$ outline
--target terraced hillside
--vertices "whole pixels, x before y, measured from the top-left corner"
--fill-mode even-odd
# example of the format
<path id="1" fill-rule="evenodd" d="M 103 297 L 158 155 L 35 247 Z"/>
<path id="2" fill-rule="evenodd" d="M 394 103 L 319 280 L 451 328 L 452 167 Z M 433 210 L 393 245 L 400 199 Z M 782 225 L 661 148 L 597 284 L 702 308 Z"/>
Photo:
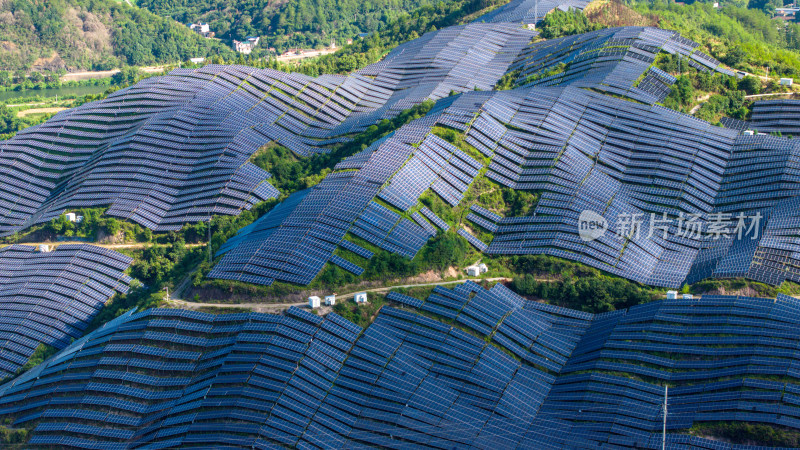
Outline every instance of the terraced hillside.
<path id="1" fill-rule="evenodd" d="M 33 246 L 17 245 L 0 248 L 0 379 L 15 375 L 37 351 L 46 348 L 61 350 L 83 336 L 88 325 L 114 294 L 127 292 L 131 278 L 123 273 L 131 263 L 131 258 L 113 251 L 90 245 L 72 245 L 66 244 L 52 251 L 39 251 Z"/>
<path id="2" fill-rule="evenodd" d="M 795 186 L 779 180 L 791 179 L 794 142 L 774 137 L 748 137 L 660 107 L 676 78 L 653 66 L 659 54 L 677 54 L 698 70 L 733 74 L 714 59 L 697 51 L 698 45 L 670 31 L 639 27 L 616 28 L 546 41 L 530 41 L 536 33 L 503 21 L 501 13 L 478 23 L 446 28 L 400 46 L 379 62 L 348 76 L 309 76 L 235 66 L 207 66 L 141 82 L 102 101 L 65 112 L 0 144 L 8 168 L 3 175 L 6 207 L 0 214 L 0 225 L 7 234 L 53 219 L 69 208 L 110 205 L 107 214 L 132 220 L 160 232 L 222 214 L 237 214 L 279 193 L 269 182 L 269 174 L 248 161 L 258 148 L 273 142 L 303 158 L 326 152 L 372 126 L 426 100 L 439 100 L 427 115 L 338 164 L 326 179 L 243 232 L 221 250 L 225 255 L 209 276 L 270 285 L 275 280 L 308 285 L 329 261 L 359 276 L 363 270 L 358 261 L 371 258 L 375 251 L 355 247 L 348 235 L 411 259 L 439 229 L 452 228 L 485 254 L 545 254 L 574 260 L 644 284 L 672 287 L 711 276 L 745 276 L 777 285 L 785 279 L 798 281 L 797 261 L 763 232 L 761 240 L 708 240 L 706 235 L 685 239 L 673 222 L 665 234 L 653 236 L 648 228 L 632 238 L 616 231 L 588 243 L 579 238 L 577 218 L 583 210 L 592 210 L 613 223 L 624 215 L 694 217 L 706 228 L 714 215 L 761 214 L 765 217 L 794 195 Z M 477 207 L 462 203 L 474 181 L 485 177 L 500 186 L 540 194 L 532 215 L 511 218 L 475 211 L 462 223 L 444 224 L 433 211 L 422 209 L 421 198 L 430 191 L 452 207 Z M 773 178 L 749 170 L 766 151 L 774 154 Z M 462 149 L 435 134 L 439 128 L 454 130 L 463 142 Z M 493 85 L 510 76 L 516 89 L 492 92 Z M 337 247 L 359 256 L 347 259 L 337 254 Z"/>
<path id="3" fill-rule="evenodd" d="M 9 243 L 40 236 L 95 237 L 136 243 L 127 256 L 94 246 L 62 244 L 52 251 L 16 244 L 0 250 L 0 446 L 31 448 L 429 448 L 661 448 L 663 438 L 670 448 L 747 449 L 752 444 L 800 448 L 800 365 L 797 353 L 800 301 L 782 294 L 775 298 L 709 295 L 659 301 L 660 289 L 713 278 L 741 277 L 774 285 L 800 280 L 798 141 L 779 135 L 795 133 L 792 100 L 756 104 L 752 113 L 718 126 L 666 107 L 688 80 L 662 63 L 667 60 L 701 78 L 735 85 L 734 73 L 676 32 L 649 27 L 612 28 L 546 40 L 531 28 L 553 9 L 582 8 L 586 3 L 515 0 L 466 24 L 439 29 L 395 48 L 376 63 L 348 75 L 313 76 L 236 65 L 178 69 L 65 112 L 0 144 L 0 234 Z M 557 288 L 581 312 L 523 297 L 502 284 L 465 282 L 449 290 L 427 279 L 420 261 L 445 248 L 436 267 L 451 274 L 480 257 L 498 272 L 512 267 L 527 272 L 507 286 L 548 299 L 544 291 Z M 183 287 L 211 283 L 221 298 L 192 307 L 222 312 L 238 290 L 250 289 L 251 304 L 273 300 L 275 313 L 216 314 L 148 306 L 190 304 Z M 370 305 L 341 304 L 311 312 L 290 305 L 309 291 L 344 287 L 332 274 L 370 292 Z M 713 230 L 718 219 L 760 218 L 743 229 Z M 408 284 L 389 289 L 407 263 Z M 65 211 L 86 215 L 82 223 L 67 221 Z M 634 228 L 619 226 L 634 217 L 644 218 Z M 661 409 L 668 386 L 668 411 Z"/>
<path id="4" fill-rule="evenodd" d="M 212 315 L 160 309 L 128 313 L 82 339 L 37 368 L 0 387 L 0 413 L 15 425 L 33 428 L 29 444 L 91 448 L 212 447 L 250 448 L 283 445 L 303 447 L 400 446 L 503 448 L 582 448 L 613 445 L 617 448 L 661 448 L 663 385 L 669 385 L 668 444 L 672 448 L 745 449 L 741 446 L 689 436 L 689 428 L 709 422 L 758 423 L 800 429 L 800 414 L 796 407 L 800 379 L 795 352 L 800 304 L 792 298 L 767 299 L 710 296 L 699 300 L 660 301 L 598 316 L 527 301 L 500 285 L 488 290 L 469 282 L 452 290 L 438 288 L 425 300 L 390 293 L 399 306 L 383 308 L 374 323 L 364 330 L 332 313 L 323 318 L 295 308 L 283 316 L 259 314 Z"/>
<path id="5" fill-rule="evenodd" d="M 236 214 L 278 194 L 268 181 L 270 175 L 247 161 L 260 146 L 273 141 L 303 156 L 329 151 L 325 146 L 348 140 L 349 136 L 426 99 L 443 97 L 453 90 L 491 89 L 533 33 L 509 24 L 478 24 L 448 29 L 398 48 L 379 63 L 349 77 L 327 75 L 316 79 L 301 75 L 237 66 L 208 66 L 195 70 L 175 70 L 168 76 L 148 79 L 99 101 L 62 112 L 40 126 L 28 128 L 0 145 L 5 170 L 2 174 L 3 207 L 0 211 L 0 232 L 8 234 L 57 217 L 67 208 L 109 206 L 108 215 L 125 218 L 158 231 L 179 229 L 183 224 L 209 220 L 210 215 Z M 428 64 L 431 56 L 420 51 L 445 45 L 455 39 L 462 43 L 458 50 L 430 66 L 428 78 L 405 72 L 406 60 L 419 60 L 419 65 Z M 476 76 L 476 69 L 485 63 L 497 69 Z"/>

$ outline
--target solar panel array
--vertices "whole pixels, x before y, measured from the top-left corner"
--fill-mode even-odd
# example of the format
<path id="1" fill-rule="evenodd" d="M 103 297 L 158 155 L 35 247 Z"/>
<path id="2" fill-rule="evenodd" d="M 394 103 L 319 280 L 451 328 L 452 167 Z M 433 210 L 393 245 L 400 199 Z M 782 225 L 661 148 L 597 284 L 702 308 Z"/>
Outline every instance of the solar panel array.
<path id="1" fill-rule="evenodd" d="M 386 250 L 413 258 L 426 238 L 449 226 L 425 207 L 400 223 L 413 230 L 408 248 L 387 241 L 388 232 L 402 218 L 389 210 L 381 227 L 367 209 L 376 196 L 405 211 L 418 206 L 421 193 L 430 189 L 454 205 L 459 203 L 470 178 L 483 165 L 467 155 L 460 156 L 449 143 L 430 133 L 435 124 L 463 130 L 466 142 L 491 159 L 486 177 L 509 188 L 542 192 L 538 204 L 528 217 L 500 217 L 473 212 L 466 220 L 494 234 L 494 240 L 484 243 L 462 230 L 458 231 L 476 247 L 491 254 L 548 254 L 584 263 L 617 275 L 651 285 L 676 287 L 685 282 L 728 273 L 746 273 L 759 262 L 734 251 L 729 256 L 745 269 L 715 269 L 726 241 L 710 242 L 702 236 L 682 236 L 674 218 L 695 215 L 706 229 L 712 214 L 767 210 L 798 194 L 798 184 L 786 181 L 800 179 L 793 161 L 800 157 L 800 149 L 793 141 L 778 137 L 741 135 L 656 105 L 636 103 L 577 88 L 535 86 L 493 93 L 473 92 L 463 94 L 424 118 L 413 122 L 363 152 L 342 162 L 329 180 L 313 189 L 332 203 L 305 200 L 297 207 L 309 213 L 291 222 L 292 236 L 272 244 L 253 239 L 222 263 L 210 276 L 237 279 L 252 275 L 308 284 L 321 269 L 349 231 Z M 600 213 L 613 225 L 624 215 L 639 214 L 642 230 L 630 239 L 613 229 L 600 238 L 587 243 L 578 237 L 578 217 L 585 209 Z M 667 235 L 649 228 L 649 218 L 668 214 Z M 800 258 L 780 252 L 774 258 L 787 260 L 779 267 L 800 266 Z M 282 272 L 303 260 L 303 279 Z M 459 186 L 455 200 L 435 185 L 443 180 L 451 190 Z M 285 244 L 314 240 L 305 252 Z M 759 255 L 776 246 L 765 240 Z M 775 274 L 758 276 L 771 283 Z M 261 273 L 263 265 L 279 271 Z M 337 203 L 348 197 L 346 208 Z M 446 179 L 441 173 L 459 174 Z M 755 248 L 745 252 L 756 256 Z M 272 246 L 262 252 L 260 245 Z"/>
<path id="2" fill-rule="evenodd" d="M 223 258 L 208 275 L 212 278 L 239 280 L 268 285 L 277 280 L 299 284 L 309 284 L 329 261 L 355 273 L 361 269 L 345 265 L 340 258 L 332 258 L 338 247 L 352 251 L 345 239 L 349 232 L 377 247 L 412 259 L 429 239 L 436 234 L 436 228 L 449 229 L 448 225 L 425 207 L 408 218 L 377 202 L 375 197 L 384 199 L 401 210 L 418 202 L 420 194 L 429 187 L 454 205 L 460 201 L 464 192 L 482 165 L 459 149 L 431 133 L 433 125 L 453 115 L 441 109 L 405 126 L 361 152 L 339 163 L 335 171 L 319 184 L 300 194 L 296 194 L 241 232 L 222 247 Z M 473 104 L 469 98 L 456 97 L 448 102 L 458 109 L 463 104 Z M 367 260 L 373 256 L 370 252 L 360 255 Z"/>
<path id="3" fill-rule="evenodd" d="M 450 226 L 425 208 L 418 211 L 420 196 L 429 189 L 452 206 L 459 205 L 473 179 L 485 169 L 487 178 L 513 189 L 543 191 L 533 216 L 495 219 L 472 213 L 466 220 L 496 235 L 492 243 L 484 243 L 462 229 L 457 231 L 479 249 L 495 254 L 547 254 L 579 261 L 637 281 L 662 286 L 677 286 L 685 280 L 698 253 L 708 243 L 676 237 L 673 229 L 666 238 L 623 240 L 615 232 L 588 244 L 577 236 L 577 217 L 584 208 L 602 212 L 612 222 L 621 214 L 699 214 L 704 221 L 714 210 L 715 201 L 737 132 L 713 127 L 707 123 L 654 105 L 665 98 L 676 78 L 652 66 L 659 51 L 681 55 L 701 70 L 721 70 L 719 62 L 697 51 L 697 44 L 671 31 L 642 27 L 624 27 L 528 44 L 524 49 L 510 45 L 501 58 L 508 72 L 520 70 L 519 83 L 565 63 L 565 72 L 528 83 L 525 87 L 503 92 L 467 92 L 457 97 L 443 97 L 429 114 L 340 163 L 329 181 L 314 189 L 327 199 L 349 195 L 347 207 L 306 198 L 297 208 L 312 211 L 301 220 L 289 220 L 278 228 L 292 235 L 274 234 L 265 243 L 252 238 L 227 255 L 211 277 L 307 283 L 319 272 L 349 231 L 379 247 L 411 258 L 416 254 L 424 239 Z M 411 95 L 431 83 L 426 80 L 455 80 L 475 69 L 458 69 L 463 53 L 452 47 L 455 42 L 481 42 L 469 48 L 476 49 L 499 38 L 479 39 L 478 24 L 448 28 L 398 47 L 382 61 L 359 72 L 396 95 Z M 489 167 L 430 132 L 436 124 L 465 132 L 465 141 L 491 160 Z M 402 220 L 399 214 L 385 219 L 381 229 L 367 208 L 375 196 L 411 216 Z M 388 233 L 395 225 L 415 237 L 406 248 L 391 241 Z M 515 24 L 492 32 L 517 34 L 522 28 Z M 286 242 L 303 242 L 301 250 L 287 249 Z M 607 95 L 619 95 L 638 101 L 632 102 Z M 458 82 L 460 93 L 470 84 Z M 513 64 L 505 57 L 518 54 Z M 358 194 L 345 194 L 358 186 Z"/>
<path id="4" fill-rule="evenodd" d="M 43 344 L 62 350 L 76 339 L 80 338 L 87 326 L 116 292 L 126 293 L 131 278 L 123 273 L 133 260 L 129 257 L 107 249 L 86 244 L 76 245 L 64 244 L 49 252 L 38 252 L 35 247 L 26 245 L 13 245 L 0 248 L 0 380 L 13 375 L 25 365 L 38 347 Z"/>
<path id="5" fill-rule="evenodd" d="M 713 211 L 729 156 L 737 138 L 736 133 L 661 107 L 631 102 L 576 88 L 534 87 L 497 93 L 482 105 L 476 118 L 466 129 L 466 141 L 492 158 L 486 177 L 510 188 L 541 192 L 541 197 L 532 214 L 522 217 L 493 218 L 485 217 L 473 222 L 495 235 L 486 252 L 497 254 L 547 254 L 581 262 L 621 276 L 652 285 L 677 286 L 684 280 L 702 242 L 677 236 L 674 220 L 666 239 L 657 233 L 650 237 L 647 219 L 641 234 L 627 240 L 613 228 L 599 239 L 587 243 L 578 237 L 578 216 L 586 209 L 602 214 L 611 225 L 618 224 L 621 214 L 640 214 L 640 218 L 649 219 L 651 214 L 675 216 L 693 214 L 708 215 Z"/>
<path id="6" fill-rule="evenodd" d="M 623 27 L 607 29 L 529 44 L 511 68 L 521 70 L 517 83 L 541 86 L 568 85 L 599 90 L 610 94 L 623 96 L 649 104 L 663 101 L 675 80 L 672 76 L 652 67 L 659 52 L 681 55 L 686 60 L 688 65 L 702 71 L 716 71 L 730 75 L 734 74 L 727 69 L 722 68 L 719 61 L 697 50 L 699 44 L 682 37 L 674 31 L 648 27 Z M 554 75 L 544 76 L 559 64 L 564 64 L 564 70 Z M 646 75 L 637 86 L 637 80 Z M 532 75 L 535 79 L 528 81 Z"/>
<path id="7" fill-rule="evenodd" d="M 763 100 L 754 102 L 752 109 L 752 114 L 749 127 L 760 132 L 771 133 L 779 133 L 789 135 L 796 135 L 800 134 L 800 100 L 792 99 L 778 99 L 774 100 Z"/>
<path id="8" fill-rule="evenodd" d="M 646 75 L 641 81 L 638 86 L 638 88 L 654 96 L 655 99 L 659 102 L 663 102 L 669 94 L 671 90 L 671 86 L 676 82 L 676 78 L 660 69 L 653 66 L 648 71 Z"/>
<path id="9" fill-rule="evenodd" d="M 800 145 L 795 140 L 763 135 L 750 136 L 744 135 L 737 138 L 717 199 L 715 211 L 729 215 L 733 226 L 738 224 L 737 216 L 741 214 L 747 218 L 744 230 L 748 231 L 752 226 L 753 230 L 742 239 L 732 239 L 737 233 L 732 233 L 730 238 L 705 242 L 687 279 L 691 283 L 709 277 L 745 277 L 766 283 L 776 285 L 788 280 L 800 282 L 800 255 L 798 248 L 797 230 L 800 226 L 798 214 L 798 196 L 800 188 L 794 181 L 800 176 L 797 163 L 800 159 Z M 760 217 L 757 221 L 751 218 Z"/>
<path id="10" fill-rule="evenodd" d="M 564 11 L 575 10 L 582 10 L 591 2 L 584 0 L 514 0 L 477 18 L 474 22 L 485 22 L 489 23 L 508 22 L 531 24 L 536 24 L 543 20 L 546 15 L 557 8 Z"/>
<path id="11" fill-rule="evenodd" d="M 125 217 L 161 231 L 219 214 L 234 214 L 278 193 L 268 182 L 269 174 L 247 162 L 257 147 L 273 140 L 302 156 L 320 152 L 375 123 L 425 99 L 440 99 L 431 112 L 342 162 L 324 182 L 296 196 L 239 233 L 221 249 L 222 259 L 209 276 L 269 285 L 276 280 L 307 285 L 329 261 L 355 273 L 363 269 L 333 255 L 350 233 L 380 248 L 411 258 L 437 230 L 451 227 L 420 204 L 420 196 L 430 190 L 452 206 L 460 205 L 471 182 L 481 173 L 501 185 L 515 189 L 541 191 L 540 201 L 530 217 L 491 218 L 474 212 L 466 220 L 494 234 L 492 242 L 482 242 L 462 229 L 457 231 L 478 248 L 493 254 L 547 254 L 578 261 L 642 283 L 670 287 L 682 284 L 696 261 L 692 276 L 735 271 L 720 263 L 725 244 L 679 237 L 671 227 L 666 236 L 626 238 L 613 231 L 587 244 L 577 236 L 577 216 L 586 208 L 603 214 L 612 224 L 623 214 L 696 214 L 705 222 L 709 215 L 747 202 L 747 209 L 767 210 L 794 192 L 790 180 L 792 164 L 785 165 L 787 172 L 757 179 L 728 164 L 780 164 L 795 148 L 785 140 L 758 142 L 656 105 L 667 93 L 674 77 L 651 66 L 659 52 L 679 54 L 700 70 L 722 70 L 716 60 L 697 51 L 698 45 L 674 32 L 642 27 L 615 28 L 552 40 L 528 43 L 535 34 L 513 22 L 451 26 L 397 47 L 381 61 L 350 76 L 326 75 L 317 78 L 235 66 L 174 71 L 170 76 L 151 79 L 97 102 L 58 115 L 55 119 L 0 144 L 8 167 L 0 176 L 9 195 L 0 202 L 0 232 L 9 233 L 31 223 L 52 219 L 69 207 L 109 205 L 109 215 Z M 490 160 L 489 166 L 431 133 L 435 125 L 464 131 L 466 142 Z M 507 92 L 472 91 L 491 88 L 505 74 L 520 70 L 520 84 L 563 63 L 566 70 Z M 776 153 L 774 162 L 752 160 L 752 148 Z M 106 120 L 100 132 L 97 118 Z"/>
<path id="12" fill-rule="evenodd" d="M 333 313 L 323 318 L 292 307 L 284 316 L 250 313 L 219 315 L 161 309 L 125 313 L 31 371 L 0 387 L 0 414 L 14 426 L 34 427 L 29 445 L 108 449 L 186 447 L 228 448 L 397 446 L 504 448 L 661 448 L 663 384 L 670 383 L 667 442 L 674 448 L 746 449 L 681 433 L 696 424 L 720 421 L 764 423 L 799 429 L 797 402 L 800 385 L 795 333 L 800 320 L 800 303 L 790 298 L 767 299 L 709 296 L 696 300 L 658 301 L 611 313 L 595 315 L 525 300 L 499 284 L 489 290 L 469 281 L 450 290 L 438 286 L 425 301 L 393 292 L 388 297 L 404 307 L 383 307 L 372 325 L 363 330 Z"/>
<path id="13" fill-rule="evenodd" d="M 178 229 L 183 223 L 206 219 L 212 214 L 234 214 L 268 198 L 277 197 L 277 191 L 265 181 L 270 175 L 247 161 L 255 147 L 256 133 L 250 128 L 256 124 L 254 111 L 248 112 L 260 99 L 248 89 L 237 89 L 255 68 L 211 66 L 195 70 L 176 70 L 169 76 L 148 79 L 110 95 L 107 99 L 62 112 L 42 125 L 24 130 L 11 139 L 0 143 L 3 194 L 0 203 L 0 234 L 10 234 L 33 223 L 47 221 L 59 215 L 67 208 L 109 206 L 108 215 L 130 219 L 155 230 Z"/>
<path id="14" fill-rule="evenodd" d="M 186 223 L 208 220 L 213 215 L 238 213 L 279 194 L 268 180 L 271 175 L 248 161 L 259 147 L 273 141 L 302 156 L 329 151 L 329 145 L 349 140 L 350 136 L 425 100 L 447 97 L 450 93 L 492 88 L 535 33 L 509 24 L 472 24 L 435 31 L 396 49 L 382 61 L 350 76 L 324 75 L 317 78 L 265 69 L 211 65 L 196 69 L 177 69 L 166 76 L 146 79 L 132 87 L 111 94 L 105 99 L 62 112 L 40 126 L 28 128 L 9 140 L 0 142 L 0 190 L 0 234 L 10 234 L 33 224 L 51 220 L 70 208 L 109 206 L 107 214 L 131 220 L 158 231 L 176 230 Z"/>
<path id="15" fill-rule="evenodd" d="M 483 165 L 452 144 L 433 134 L 429 134 L 419 145 L 418 149 L 392 179 L 387 187 L 380 192 L 380 198 L 405 211 L 416 205 L 422 193 L 431 189 L 452 206 L 458 205 L 462 199 L 468 187 L 479 172 Z"/>

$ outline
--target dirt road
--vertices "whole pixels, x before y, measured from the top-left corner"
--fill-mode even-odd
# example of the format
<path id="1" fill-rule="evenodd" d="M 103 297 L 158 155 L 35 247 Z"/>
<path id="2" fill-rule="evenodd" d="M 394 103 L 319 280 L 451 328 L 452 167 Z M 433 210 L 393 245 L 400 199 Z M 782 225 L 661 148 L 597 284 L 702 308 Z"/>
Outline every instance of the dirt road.
<path id="1" fill-rule="evenodd" d="M 285 56 L 281 55 L 276 57 L 276 61 L 283 62 L 295 61 L 329 54 L 333 53 L 339 49 L 326 49 L 322 50 L 307 51 L 301 54 L 297 55 L 294 54 Z"/>
<path id="2" fill-rule="evenodd" d="M 112 69 L 114 70 L 98 71 L 87 71 L 67 73 L 61 77 L 61 82 L 86 80 L 100 78 L 108 78 L 120 72 L 120 69 Z M 139 70 L 146 73 L 154 73 L 163 71 L 165 66 L 148 66 L 146 67 L 140 67 Z"/>
<path id="3" fill-rule="evenodd" d="M 110 244 L 99 244 L 94 242 L 74 241 L 58 241 L 56 242 L 22 242 L 18 245 L 27 245 L 31 246 L 48 245 L 51 249 L 60 245 L 67 244 L 87 244 L 99 247 L 110 249 L 142 248 L 144 248 L 152 246 L 167 245 L 169 244 L 143 243 Z M 186 247 L 190 248 L 194 247 L 205 246 L 206 245 L 201 243 L 199 244 L 186 244 Z M 12 244 L 0 244 L 0 248 L 5 247 Z"/>
<path id="4" fill-rule="evenodd" d="M 170 298 L 166 303 L 173 307 L 187 309 L 210 308 L 238 308 L 251 310 L 256 312 L 269 313 L 279 313 L 293 306 L 304 308 L 308 307 L 308 302 L 280 303 L 209 303 L 191 302 L 176 298 Z M 477 278 L 449 281 L 409 284 L 383 287 L 356 291 L 344 294 L 337 294 L 337 301 L 344 301 L 352 299 L 356 293 L 360 292 L 375 293 L 382 293 L 387 292 L 393 289 L 460 284 L 470 281 L 478 282 L 485 281 L 494 282 L 507 281 L 511 281 L 511 278 L 501 277 L 483 279 Z M 178 288 L 174 292 L 181 292 Z"/>
<path id="5" fill-rule="evenodd" d="M 26 110 L 20 111 L 17 113 L 17 117 L 22 118 L 26 116 L 34 114 L 47 113 L 56 113 L 68 109 L 64 107 L 46 107 L 44 108 L 34 108 Z"/>

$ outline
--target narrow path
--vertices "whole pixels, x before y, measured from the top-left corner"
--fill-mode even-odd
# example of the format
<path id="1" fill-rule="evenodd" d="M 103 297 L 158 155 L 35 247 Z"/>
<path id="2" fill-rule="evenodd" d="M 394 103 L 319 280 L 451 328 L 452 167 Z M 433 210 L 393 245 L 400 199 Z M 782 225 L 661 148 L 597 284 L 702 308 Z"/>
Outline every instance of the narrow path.
<path id="1" fill-rule="evenodd" d="M 56 113 L 67 109 L 69 108 L 63 107 L 46 107 L 44 108 L 34 108 L 21 111 L 17 112 L 17 117 L 22 118 L 26 116 L 34 114 L 47 113 Z"/>
<path id="2" fill-rule="evenodd" d="M 774 93 L 760 94 L 746 95 L 744 98 L 748 100 L 766 97 L 775 96 L 794 96 L 796 92 L 790 92 L 786 93 Z"/>
<path id="3" fill-rule="evenodd" d="M 191 302 L 176 298 L 171 295 L 167 303 L 174 307 L 191 309 L 207 307 L 216 308 L 238 308 L 249 309 L 261 312 L 273 312 L 283 310 L 293 306 L 300 307 L 308 306 L 308 302 L 278 303 L 213 303 Z M 352 299 L 356 293 L 362 292 L 373 293 L 380 293 L 399 288 L 408 288 L 460 284 L 470 281 L 478 282 L 485 281 L 494 282 L 507 281 L 511 281 L 513 278 L 501 277 L 493 278 L 474 278 L 458 280 L 411 284 L 398 285 L 354 291 L 346 294 L 337 294 L 337 301 L 340 301 Z M 180 292 L 180 284 L 175 290 L 175 292 Z M 549 281 L 546 278 L 539 281 Z"/>
<path id="4" fill-rule="evenodd" d="M 701 106 L 709 100 L 711 96 L 711 94 L 705 94 L 697 99 L 698 103 L 697 105 L 692 108 L 689 112 L 690 115 L 694 115 L 701 107 Z"/>
<path id="5" fill-rule="evenodd" d="M 137 243 L 115 244 L 99 244 L 94 242 L 78 241 L 58 241 L 56 242 L 22 242 L 17 244 L 22 245 L 27 245 L 32 246 L 47 245 L 53 247 L 65 244 L 87 244 L 99 247 L 110 249 L 139 248 L 144 248 L 152 246 L 165 246 L 170 244 L 146 243 Z M 187 248 L 199 247 L 200 246 L 205 246 L 204 242 L 195 244 L 185 244 Z M 14 244 L 0 244 L 0 248 L 1 248 Z"/>

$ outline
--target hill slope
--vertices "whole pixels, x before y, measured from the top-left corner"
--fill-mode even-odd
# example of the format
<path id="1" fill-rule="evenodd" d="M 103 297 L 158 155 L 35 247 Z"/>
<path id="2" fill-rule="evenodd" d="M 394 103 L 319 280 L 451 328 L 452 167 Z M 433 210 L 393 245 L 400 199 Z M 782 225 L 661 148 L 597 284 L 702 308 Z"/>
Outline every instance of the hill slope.
<path id="1" fill-rule="evenodd" d="M 0 0 L 0 69 L 14 71 L 34 68 L 59 69 L 110 69 L 118 67 L 122 64 L 141 65 L 176 62 L 197 56 L 204 56 L 213 48 L 222 49 L 218 41 L 204 39 L 174 21 L 159 17 L 149 12 L 110 0 L 91 1 L 85 0 Z"/>
<path id="2" fill-rule="evenodd" d="M 216 36 L 226 40 L 243 38 L 250 35 L 261 36 L 265 44 L 283 49 L 296 46 L 301 47 L 327 45 L 331 37 L 339 38 L 339 42 L 363 32 L 375 31 L 399 16 L 423 6 L 436 4 L 430 0 L 371 0 L 358 2 L 349 0 L 303 0 L 287 1 L 249 0 L 235 2 L 236 6 L 216 0 L 201 0 L 197 1 L 183 0 L 139 0 L 138 5 L 161 16 L 170 17 L 182 23 L 190 23 L 201 20 L 209 23 Z"/>

